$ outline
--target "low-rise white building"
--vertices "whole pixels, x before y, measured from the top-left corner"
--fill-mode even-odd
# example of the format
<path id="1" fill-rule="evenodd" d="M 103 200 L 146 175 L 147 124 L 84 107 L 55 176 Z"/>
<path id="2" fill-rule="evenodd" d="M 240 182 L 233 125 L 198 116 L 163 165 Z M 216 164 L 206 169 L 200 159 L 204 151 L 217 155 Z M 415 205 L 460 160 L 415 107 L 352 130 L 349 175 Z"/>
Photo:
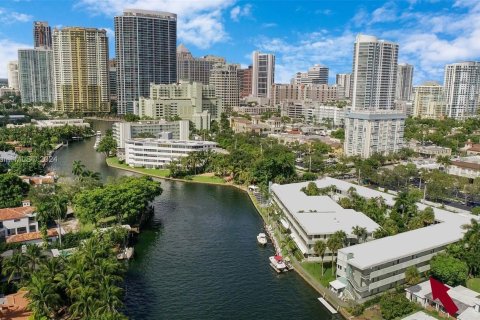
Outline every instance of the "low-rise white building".
<path id="1" fill-rule="evenodd" d="M 0 237 L 9 239 L 8 238 L 14 235 L 27 233 L 34 232 L 38 231 L 38 223 L 36 219 L 36 213 L 35 208 L 31 206 L 29 201 L 24 201 L 22 207 L 6 208 L 0 210 Z"/>
<path id="2" fill-rule="evenodd" d="M 144 138 L 146 139 L 130 139 L 125 141 L 125 163 L 133 167 L 158 168 L 164 168 L 173 161 L 188 156 L 188 153 L 212 150 L 216 148 L 217 144 L 215 142 L 207 141 L 179 140 Z"/>
<path id="3" fill-rule="evenodd" d="M 67 125 L 72 126 L 88 128 L 90 127 L 90 124 L 82 119 L 50 119 L 48 120 L 34 120 L 33 119 L 31 123 L 21 124 L 22 125 L 9 124 L 8 123 L 7 128 L 21 127 L 30 126 L 30 125 L 38 128 L 49 128 L 62 127 Z"/>
<path id="4" fill-rule="evenodd" d="M 452 160 L 450 165 L 446 168 L 448 173 L 449 174 L 468 178 L 473 179 L 480 177 L 480 156 L 470 156 L 468 157 L 457 158 Z"/>
<path id="5" fill-rule="evenodd" d="M 179 140 L 189 140 L 189 121 L 187 120 L 172 121 L 160 120 L 142 120 L 144 121 L 132 122 L 117 122 L 112 125 L 113 136 L 117 143 L 117 148 L 125 148 L 125 141 L 133 138 L 137 138 L 141 135 L 150 135 L 153 137 L 158 138 L 163 133 L 170 132 L 172 135 L 172 139 Z"/>

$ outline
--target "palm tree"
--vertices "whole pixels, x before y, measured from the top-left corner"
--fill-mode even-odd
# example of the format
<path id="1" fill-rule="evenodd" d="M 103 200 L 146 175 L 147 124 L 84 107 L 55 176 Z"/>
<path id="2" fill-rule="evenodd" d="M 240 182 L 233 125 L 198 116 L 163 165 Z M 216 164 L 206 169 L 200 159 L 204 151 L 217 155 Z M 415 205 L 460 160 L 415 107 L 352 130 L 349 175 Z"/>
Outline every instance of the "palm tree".
<path id="1" fill-rule="evenodd" d="M 6 276 L 9 283 L 17 277 L 22 280 L 24 275 L 28 272 L 28 262 L 26 258 L 23 254 L 19 252 L 15 252 L 10 258 L 5 259 L 2 265 L 2 273 Z"/>
<path id="2" fill-rule="evenodd" d="M 44 317 L 51 319 L 61 302 L 60 295 L 56 291 L 53 283 L 43 277 L 38 275 L 34 273 L 31 278 L 27 287 L 28 292 L 25 296 L 28 298 L 29 302 L 28 306 L 32 311 L 35 319 L 40 319 Z"/>
<path id="3" fill-rule="evenodd" d="M 32 273 L 36 270 L 37 266 L 39 266 L 44 259 L 42 255 L 42 251 L 40 247 L 34 244 L 27 244 L 26 246 L 26 250 L 25 257 Z"/>
<path id="4" fill-rule="evenodd" d="M 54 195 L 51 199 L 51 211 L 54 217 L 57 218 L 57 226 L 58 230 L 60 247 L 61 247 L 62 243 L 61 221 L 66 218 L 67 210 L 67 204 L 68 200 L 64 197 L 59 195 Z"/>
<path id="5" fill-rule="evenodd" d="M 352 230 L 352 234 L 356 236 L 359 243 L 360 243 L 366 240 L 368 233 L 366 228 L 365 227 L 361 227 L 357 225 L 358 226 L 353 227 Z"/>
<path id="6" fill-rule="evenodd" d="M 98 301 L 97 301 L 95 296 L 98 290 L 90 286 L 81 286 L 76 288 L 73 302 L 70 306 L 69 310 L 73 319 L 91 319 L 95 317 L 93 317 L 94 311 Z"/>
<path id="7" fill-rule="evenodd" d="M 321 257 L 321 274 L 323 277 L 324 271 L 324 258 L 325 252 L 327 248 L 327 244 L 323 241 L 319 240 L 315 242 L 314 246 L 314 250 L 316 254 L 320 257 Z"/>
<path id="8" fill-rule="evenodd" d="M 81 176 L 85 169 L 86 168 L 84 164 L 82 164 L 80 160 L 77 160 L 73 161 L 72 169 L 72 173 L 73 175 L 78 177 Z"/>
<path id="9" fill-rule="evenodd" d="M 340 248 L 344 247 L 347 237 L 346 238 L 346 233 L 343 231 L 338 231 L 331 235 L 330 237 L 327 241 L 327 246 L 330 250 L 332 253 L 332 268 L 334 268 L 334 273 L 336 277 L 336 263 L 335 259 L 337 253 Z"/>

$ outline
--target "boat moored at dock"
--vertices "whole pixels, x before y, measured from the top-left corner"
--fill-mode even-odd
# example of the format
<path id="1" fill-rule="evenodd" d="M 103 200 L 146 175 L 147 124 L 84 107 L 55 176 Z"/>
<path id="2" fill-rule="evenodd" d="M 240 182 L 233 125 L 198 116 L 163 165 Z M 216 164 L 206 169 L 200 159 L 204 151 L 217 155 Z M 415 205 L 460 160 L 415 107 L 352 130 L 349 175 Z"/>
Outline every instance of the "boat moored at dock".
<path id="1" fill-rule="evenodd" d="M 264 245 L 263 246 L 267 244 L 267 238 L 265 233 L 259 233 L 257 236 L 257 241 L 260 245 Z"/>

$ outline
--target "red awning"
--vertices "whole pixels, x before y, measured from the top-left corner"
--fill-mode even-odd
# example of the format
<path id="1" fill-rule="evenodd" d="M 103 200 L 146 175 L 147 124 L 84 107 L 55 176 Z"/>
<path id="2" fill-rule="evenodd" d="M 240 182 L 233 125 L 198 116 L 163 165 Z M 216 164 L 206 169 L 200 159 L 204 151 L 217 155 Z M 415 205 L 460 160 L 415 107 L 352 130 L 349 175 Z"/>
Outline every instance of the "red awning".
<path id="1" fill-rule="evenodd" d="M 275 260 L 279 262 L 283 260 L 282 256 L 276 255 L 274 258 Z"/>

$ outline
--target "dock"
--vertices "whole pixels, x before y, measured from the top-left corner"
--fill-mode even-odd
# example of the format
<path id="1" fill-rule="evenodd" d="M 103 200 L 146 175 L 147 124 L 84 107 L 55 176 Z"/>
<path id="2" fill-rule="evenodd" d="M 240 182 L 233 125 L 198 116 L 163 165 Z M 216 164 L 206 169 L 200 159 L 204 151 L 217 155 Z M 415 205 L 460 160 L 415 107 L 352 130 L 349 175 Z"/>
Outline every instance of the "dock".
<path id="1" fill-rule="evenodd" d="M 317 299 L 328 309 L 330 313 L 335 314 L 339 313 L 334 309 L 324 298 L 320 297 Z"/>

